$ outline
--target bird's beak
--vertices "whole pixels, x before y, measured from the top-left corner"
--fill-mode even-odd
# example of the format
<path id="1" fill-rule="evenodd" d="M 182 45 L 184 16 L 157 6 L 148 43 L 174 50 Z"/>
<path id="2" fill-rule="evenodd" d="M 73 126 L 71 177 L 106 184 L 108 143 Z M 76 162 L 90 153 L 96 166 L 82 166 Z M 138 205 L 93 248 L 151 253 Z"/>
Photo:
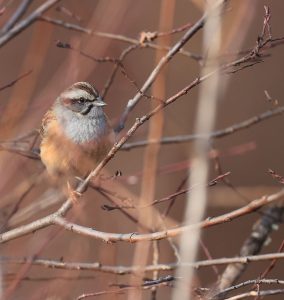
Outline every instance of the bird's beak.
<path id="1" fill-rule="evenodd" d="M 102 99 L 100 96 L 98 99 L 93 102 L 94 107 L 95 106 L 102 107 L 107 105 Z"/>

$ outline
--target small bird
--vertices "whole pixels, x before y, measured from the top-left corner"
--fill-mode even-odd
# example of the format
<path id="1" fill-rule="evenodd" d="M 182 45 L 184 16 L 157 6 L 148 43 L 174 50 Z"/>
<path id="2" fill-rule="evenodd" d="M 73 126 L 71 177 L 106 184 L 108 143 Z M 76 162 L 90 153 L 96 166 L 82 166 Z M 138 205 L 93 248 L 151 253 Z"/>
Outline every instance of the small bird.
<path id="1" fill-rule="evenodd" d="M 40 148 L 40 153 L 41 159 L 46 168 L 49 175 L 56 181 L 61 181 L 62 179 L 68 183 L 73 182 L 75 177 L 85 178 L 90 171 L 94 169 L 110 149 L 114 142 L 114 133 L 102 108 L 106 105 L 96 89 L 90 84 L 86 82 L 77 82 L 65 90 L 58 96 L 50 110 L 44 115 L 40 132 L 42 137 Z"/>

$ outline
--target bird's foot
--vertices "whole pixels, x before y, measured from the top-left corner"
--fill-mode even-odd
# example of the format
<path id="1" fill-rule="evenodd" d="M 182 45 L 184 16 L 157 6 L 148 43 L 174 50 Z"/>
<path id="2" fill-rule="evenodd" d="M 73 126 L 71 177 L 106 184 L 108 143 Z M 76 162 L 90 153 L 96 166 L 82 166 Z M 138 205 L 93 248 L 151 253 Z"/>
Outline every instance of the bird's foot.
<path id="1" fill-rule="evenodd" d="M 86 179 L 76 176 L 75 178 L 78 182 L 78 183 L 77 187 L 81 185 L 83 185 L 83 184 L 85 180 Z M 80 194 L 84 193 L 84 191 L 85 193 L 88 187 L 88 185 L 86 185 L 81 189 L 81 193 Z"/>
<path id="2" fill-rule="evenodd" d="M 75 190 L 74 190 L 69 182 L 68 180 L 67 185 L 68 194 L 71 200 L 74 205 L 77 205 L 79 201 L 79 199 L 82 195 L 82 193 Z"/>

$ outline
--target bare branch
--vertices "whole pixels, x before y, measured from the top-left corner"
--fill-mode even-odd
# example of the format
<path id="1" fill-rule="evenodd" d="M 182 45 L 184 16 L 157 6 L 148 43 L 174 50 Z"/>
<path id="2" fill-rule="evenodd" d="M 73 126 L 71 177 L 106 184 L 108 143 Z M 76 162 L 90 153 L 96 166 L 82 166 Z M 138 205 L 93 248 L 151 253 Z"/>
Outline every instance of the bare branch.
<path id="1" fill-rule="evenodd" d="M 32 0 L 22 0 L 20 4 L 17 9 L 11 17 L 6 23 L 3 27 L 0 32 L 0 36 L 8 32 L 16 23 L 25 13 L 29 7 L 32 2 Z"/>
<path id="2" fill-rule="evenodd" d="M 184 232 L 198 228 L 205 228 L 228 222 L 229 222 L 242 216 L 253 212 L 263 206 L 274 202 L 280 199 L 284 196 L 284 189 L 279 192 L 275 194 L 255 200 L 243 207 L 218 217 L 208 218 L 200 223 L 194 224 L 187 226 L 183 226 L 163 231 L 143 234 L 133 233 L 110 233 L 98 231 L 94 228 L 85 227 L 68 221 L 60 216 L 55 216 L 52 220 L 53 224 L 56 224 L 72 232 L 90 237 L 101 240 L 107 243 L 109 243 L 121 241 L 131 243 L 135 242 L 148 241 L 158 240 L 163 239 L 170 237 L 174 237 Z M 9 236 L 9 232 L 3 237 L 0 236 L 0 241 L 5 242 Z"/>
<path id="3" fill-rule="evenodd" d="M 284 289 L 275 289 L 277 290 L 273 290 L 257 291 L 253 291 L 241 294 L 228 298 L 224 299 L 227 300 L 236 300 L 245 299 L 249 297 L 254 297 L 259 296 L 261 297 L 273 295 L 284 294 Z"/>
<path id="4" fill-rule="evenodd" d="M 109 294 L 120 294 L 125 292 L 129 292 L 137 289 L 142 290 L 152 289 L 154 287 L 156 288 L 164 286 L 167 286 L 176 279 L 172 276 L 165 276 L 167 277 L 162 277 L 156 280 L 148 281 L 147 281 L 140 285 L 120 285 L 120 289 L 109 290 L 98 292 L 84 294 L 75 299 L 77 300 L 86 299 L 86 298 L 99 296 Z"/>
<path id="5" fill-rule="evenodd" d="M 208 135 L 203 135 L 197 134 L 177 136 L 169 137 L 165 137 L 157 141 L 152 140 L 143 140 L 135 142 L 129 143 L 124 144 L 121 150 L 128 150 L 143 147 L 150 143 L 173 144 L 183 143 L 190 142 L 197 139 L 201 139 L 209 137 L 211 139 L 215 139 L 224 137 L 248 128 L 261 122 L 267 120 L 276 116 L 282 115 L 284 111 L 284 106 L 280 106 L 273 109 L 267 111 L 258 115 L 241 122 L 219 130 L 212 132 Z"/>
<path id="6" fill-rule="evenodd" d="M 164 67 L 174 56 L 188 41 L 191 38 L 202 28 L 207 17 L 205 13 L 184 35 L 168 52 L 165 56 L 162 57 L 160 61 L 151 73 L 143 85 L 141 89 L 142 93 L 146 93 L 148 89 L 149 89 L 160 72 Z M 124 127 L 124 126 L 129 114 L 134 108 L 142 97 L 141 93 L 137 93 L 133 98 L 129 100 L 125 109 L 122 115 L 119 123 L 116 129 L 115 128 L 116 132 L 120 132 Z"/>
<path id="7" fill-rule="evenodd" d="M 201 186 L 201 184 L 195 184 L 195 185 L 189 188 L 185 189 L 181 189 L 178 191 L 172 194 L 162 198 L 154 200 L 150 203 L 143 205 L 138 206 L 133 204 L 127 205 L 106 206 L 103 207 L 107 209 L 107 210 L 124 209 L 142 209 L 144 208 L 173 200 L 178 196 L 189 193 L 192 189 L 197 188 Z M 230 175 L 230 171 L 220 175 L 213 179 L 207 184 L 203 187 L 207 187 L 215 186 L 218 182 L 222 180 L 229 175 Z"/>
<path id="8" fill-rule="evenodd" d="M 259 277 L 261 279 L 265 278 L 268 273 L 275 267 L 277 261 L 276 260 L 272 260 L 269 265 Z M 283 252 L 284 246 L 284 240 L 282 240 L 282 242 L 278 250 L 278 252 Z"/>
<path id="9" fill-rule="evenodd" d="M 265 205 L 272 203 L 280 199 L 284 196 L 284 189 L 275 194 L 255 200 L 241 208 L 218 217 L 209 218 L 198 224 L 194 224 L 190 226 L 184 226 L 163 231 L 145 234 L 127 233 L 123 234 L 119 233 L 111 233 L 101 232 L 94 229 L 78 225 L 67 221 L 63 217 L 72 206 L 72 200 L 68 199 L 56 212 L 38 220 L 11 230 L 0 235 L 0 243 L 4 243 L 11 240 L 21 237 L 51 225 L 56 224 L 61 226 L 70 231 L 95 238 L 107 242 L 123 241 L 132 243 L 133 242 L 152 240 L 158 240 L 179 235 L 183 232 L 197 227 L 201 228 L 205 228 L 228 222 L 254 211 Z M 93 177 L 92 174 L 96 174 L 98 169 L 95 169 L 87 178 L 84 182 L 79 185 L 76 192 L 80 192 L 84 191 L 89 180 Z M 103 163 L 108 157 L 98 166 L 101 167 Z"/>
<path id="10" fill-rule="evenodd" d="M 0 36 L 0 48 L 4 45 L 10 40 L 15 37 L 21 32 L 24 30 L 39 18 L 46 11 L 61 0 L 47 0 L 40 6 L 29 15 L 28 17 L 21 21 L 4 34 Z"/>
<path id="11" fill-rule="evenodd" d="M 85 28 L 79 25 L 66 22 L 65 22 L 61 20 L 55 19 L 45 16 L 41 16 L 39 19 L 40 21 L 44 21 L 51 24 L 63 27 L 69 30 L 72 30 L 99 37 L 112 39 L 118 41 L 127 43 L 135 45 L 139 45 L 144 47 L 146 48 L 150 48 L 162 50 L 169 50 L 172 48 L 158 45 L 154 43 L 148 42 L 144 42 L 142 46 L 141 42 L 137 39 L 135 39 L 127 37 L 122 35 L 109 33 L 105 32 L 94 31 L 88 28 Z M 194 54 L 185 50 L 181 49 L 180 48 L 179 54 L 186 56 L 193 59 L 197 61 L 201 60 L 202 58 L 200 55 Z"/>
<path id="12" fill-rule="evenodd" d="M 284 206 L 275 206 L 273 207 L 269 207 L 258 221 L 254 224 L 253 229 L 250 235 L 246 240 L 243 245 L 240 251 L 240 255 L 246 256 L 255 254 L 259 253 L 268 237 L 275 225 L 281 222 L 284 214 Z M 228 266 L 227 266 L 220 279 L 218 286 L 219 289 L 224 289 L 234 284 L 241 275 L 246 270 L 246 266 L 238 264 L 233 264 Z"/>
<path id="13" fill-rule="evenodd" d="M 226 294 L 237 289 L 244 287 L 248 285 L 271 284 L 284 284 L 284 280 L 274 279 L 256 279 L 252 280 L 249 280 L 238 284 L 230 287 L 224 290 L 217 294 L 218 295 L 213 296 L 212 300 L 223 299 Z"/>
<path id="14" fill-rule="evenodd" d="M 32 73 L 32 70 L 30 70 L 26 72 L 10 82 L 0 87 L 0 91 L 1 91 L 7 88 L 11 87 L 15 84 L 20 80 L 29 75 Z"/>
<path id="15" fill-rule="evenodd" d="M 126 266 L 115 265 L 113 266 L 109 265 L 105 265 L 99 262 L 86 263 L 78 262 L 67 262 L 60 260 L 53 260 L 37 258 L 32 257 L 18 258 L 4 257 L 2 256 L 0 260 L 0 264 L 24 264 L 29 263 L 33 265 L 42 266 L 47 268 L 56 269 L 63 269 L 77 271 L 89 270 L 120 275 L 125 275 L 135 273 L 141 269 L 145 272 L 162 271 L 168 271 L 175 270 L 180 264 L 179 262 L 160 264 L 147 265 L 145 268 L 141 268 L 141 266 L 134 266 L 136 265 Z M 243 257 L 220 258 L 216 259 L 212 259 L 183 264 L 184 266 L 199 269 L 199 268 L 210 267 L 216 265 L 224 265 L 234 263 L 240 263 L 246 265 L 249 263 L 256 262 L 266 261 L 274 259 L 279 260 L 284 258 L 284 253 L 268 253 L 270 254 L 255 255 Z"/>

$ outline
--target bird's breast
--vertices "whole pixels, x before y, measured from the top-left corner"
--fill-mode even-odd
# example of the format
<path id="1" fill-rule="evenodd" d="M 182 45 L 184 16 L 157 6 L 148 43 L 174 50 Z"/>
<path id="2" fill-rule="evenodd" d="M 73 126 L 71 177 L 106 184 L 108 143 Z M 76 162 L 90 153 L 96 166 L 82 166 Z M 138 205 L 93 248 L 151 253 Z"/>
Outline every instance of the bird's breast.
<path id="1" fill-rule="evenodd" d="M 98 163 L 107 153 L 113 143 L 113 135 L 111 130 L 94 128 L 95 125 L 90 122 L 80 126 L 69 126 L 67 133 L 64 131 L 56 120 L 49 125 L 46 134 L 43 139 L 41 145 L 41 158 L 46 167 L 48 172 L 53 175 L 74 175 L 83 177 L 88 173 L 95 168 Z"/>

